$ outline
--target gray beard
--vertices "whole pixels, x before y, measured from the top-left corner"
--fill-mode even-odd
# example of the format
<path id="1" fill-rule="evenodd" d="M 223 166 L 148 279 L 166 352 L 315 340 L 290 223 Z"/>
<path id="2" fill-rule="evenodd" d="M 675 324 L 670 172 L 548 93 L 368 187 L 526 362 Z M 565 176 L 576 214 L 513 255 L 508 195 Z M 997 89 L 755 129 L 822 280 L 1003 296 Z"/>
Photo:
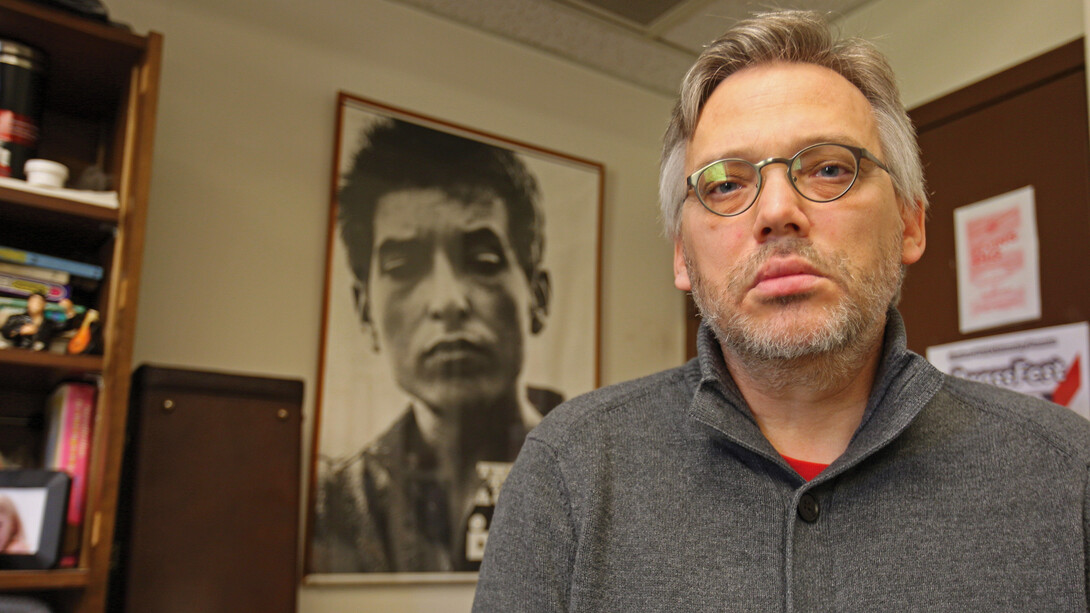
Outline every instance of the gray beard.
<path id="1" fill-rule="evenodd" d="M 822 257 L 807 240 L 793 239 L 765 245 L 735 271 L 725 289 L 710 288 L 686 250 L 684 254 L 694 299 L 703 317 L 720 342 L 728 362 L 733 361 L 774 390 L 802 381 L 818 387 L 830 387 L 855 373 L 869 354 L 881 343 L 887 309 L 898 302 L 904 268 L 900 262 L 900 236 L 883 248 L 879 267 L 872 271 L 852 272 L 845 255 L 837 253 Z M 769 325 L 758 322 L 742 312 L 727 309 L 731 296 L 741 296 L 762 264 L 772 255 L 798 254 L 828 273 L 835 272 L 849 292 L 837 305 L 825 307 L 821 323 L 812 329 L 802 330 L 790 325 Z M 781 297 L 772 301 L 786 313 L 796 304 L 801 307 L 807 295 Z"/>

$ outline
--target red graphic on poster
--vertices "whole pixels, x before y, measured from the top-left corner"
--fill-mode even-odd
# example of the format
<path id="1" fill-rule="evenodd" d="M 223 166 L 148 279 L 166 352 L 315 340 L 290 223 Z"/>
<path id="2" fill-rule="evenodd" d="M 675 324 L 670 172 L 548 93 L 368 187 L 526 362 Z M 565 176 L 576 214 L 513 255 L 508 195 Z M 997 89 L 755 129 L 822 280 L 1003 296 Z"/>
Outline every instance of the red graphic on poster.
<path id="1" fill-rule="evenodd" d="M 967 229 L 970 259 L 969 270 L 970 283 L 983 289 L 971 305 L 972 313 L 977 314 L 996 309 L 1009 309 L 1025 304 L 1027 297 L 1023 287 L 1002 287 L 1011 276 L 1025 267 L 1025 254 L 1018 246 L 1020 226 L 1022 222 L 1020 209 L 1014 208 L 983 217 L 968 221 Z"/>
<path id="2" fill-rule="evenodd" d="M 1063 406 L 1067 407 L 1081 386 L 1080 367 L 1080 363 L 1079 356 L 1076 356 L 1066 375 L 1064 380 L 1059 383 L 1052 394 L 1052 401 Z"/>
<path id="3" fill-rule="evenodd" d="M 1006 211 L 972 220 L 968 224 L 968 234 L 971 260 L 970 277 L 973 282 L 979 284 L 986 284 L 994 278 L 1004 278 L 1024 265 L 1024 258 L 1021 251 L 1008 249 L 1008 246 L 1017 241 L 1020 222 L 1020 211 L 1015 208 Z"/>

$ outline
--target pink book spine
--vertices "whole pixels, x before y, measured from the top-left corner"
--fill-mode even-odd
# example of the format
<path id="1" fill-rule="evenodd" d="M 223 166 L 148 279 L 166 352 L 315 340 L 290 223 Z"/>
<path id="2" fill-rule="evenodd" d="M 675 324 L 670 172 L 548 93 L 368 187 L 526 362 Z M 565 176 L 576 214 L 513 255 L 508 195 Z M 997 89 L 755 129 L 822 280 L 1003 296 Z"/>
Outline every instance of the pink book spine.
<path id="1" fill-rule="evenodd" d="M 72 477 L 67 518 L 69 524 L 78 525 L 82 523 L 86 493 L 90 443 L 95 395 L 95 386 L 88 384 L 69 384 L 64 395 L 64 404 L 61 410 L 61 424 L 54 461 L 55 468 L 66 472 Z"/>

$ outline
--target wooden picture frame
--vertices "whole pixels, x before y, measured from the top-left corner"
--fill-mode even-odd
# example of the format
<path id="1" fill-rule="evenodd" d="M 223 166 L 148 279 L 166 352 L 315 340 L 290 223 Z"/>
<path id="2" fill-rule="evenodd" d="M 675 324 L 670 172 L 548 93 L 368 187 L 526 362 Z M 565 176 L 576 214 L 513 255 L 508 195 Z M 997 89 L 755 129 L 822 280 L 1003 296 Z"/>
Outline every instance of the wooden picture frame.
<path id="1" fill-rule="evenodd" d="M 595 162 L 436 119 L 342 92 L 339 96 L 331 196 L 327 262 L 308 521 L 306 567 L 307 583 L 472 581 L 486 540 L 492 505 L 525 433 L 553 404 L 599 386 L 600 297 L 603 166 Z"/>
<path id="2" fill-rule="evenodd" d="M 0 470 L 0 570 L 36 570 L 54 568 L 59 558 L 61 540 L 67 512 L 71 478 L 62 471 L 19 469 Z"/>

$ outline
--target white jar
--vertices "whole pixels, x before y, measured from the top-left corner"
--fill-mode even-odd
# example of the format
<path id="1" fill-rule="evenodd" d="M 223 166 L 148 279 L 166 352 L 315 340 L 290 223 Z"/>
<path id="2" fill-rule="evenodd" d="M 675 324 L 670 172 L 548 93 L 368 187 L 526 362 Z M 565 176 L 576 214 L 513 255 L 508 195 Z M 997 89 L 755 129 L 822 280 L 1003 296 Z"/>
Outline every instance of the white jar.
<path id="1" fill-rule="evenodd" d="M 60 188 L 64 186 L 69 174 L 68 168 L 64 165 L 50 160 L 38 159 L 30 159 L 25 163 L 24 170 L 27 182 L 36 186 Z"/>

